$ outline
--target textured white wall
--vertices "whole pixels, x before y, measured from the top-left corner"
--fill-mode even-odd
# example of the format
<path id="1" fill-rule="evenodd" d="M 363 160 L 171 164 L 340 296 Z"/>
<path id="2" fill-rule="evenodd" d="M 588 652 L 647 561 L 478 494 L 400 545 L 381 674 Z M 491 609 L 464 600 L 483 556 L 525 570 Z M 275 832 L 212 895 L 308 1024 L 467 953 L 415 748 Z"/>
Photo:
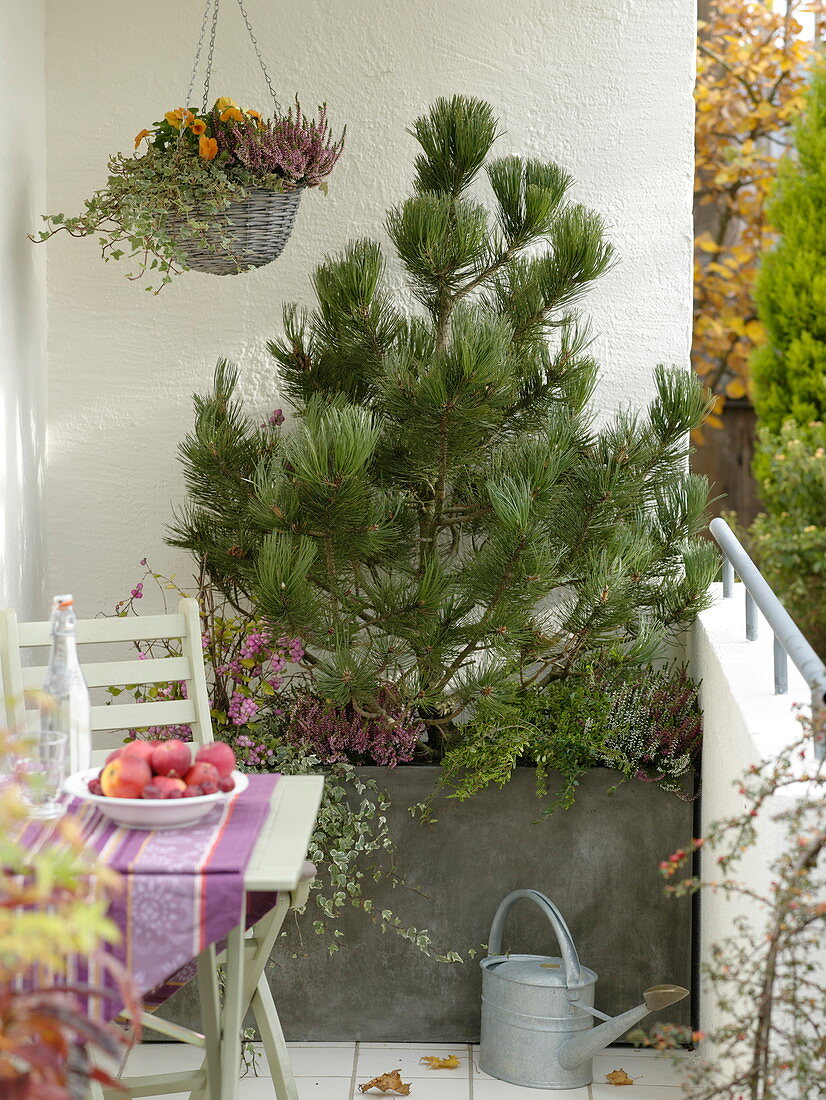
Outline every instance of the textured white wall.
<path id="1" fill-rule="evenodd" d="M 43 134 L 45 107 L 44 51 L 44 1 L 0 0 L 0 101 L 5 105 L 0 114 L 0 607 L 13 606 L 28 618 L 42 606 L 45 565 L 43 546 L 43 496 L 46 407 L 46 295 L 45 254 L 36 252 L 26 239 L 45 202 L 46 155 Z"/>
<path id="2" fill-rule="evenodd" d="M 656 362 L 688 362 L 690 314 L 694 0 L 490 0 L 321 0 L 303 5 L 277 0 L 249 0 L 248 7 L 283 103 L 297 91 L 307 108 L 326 98 L 334 121 L 350 127 L 346 153 L 331 178 L 330 196 L 306 195 L 293 238 L 281 260 L 255 273 L 227 278 L 188 274 L 155 298 L 123 279 L 119 264 L 101 264 L 94 242 L 56 238 L 49 248 L 52 587 L 74 589 L 86 614 L 103 609 L 128 590 L 144 553 L 159 566 L 187 571 L 187 560 L 163 547 L 164 526 L 182 489 L 174 449 L 191 422 L 190 391 L 206 387 L 219 354 L 241 361 L 247 394 L 265 411 L 282 403 L 263 344 L 278 328 L 283 300 L 310 300 L 308 277 L 316 261 L 354 236 L 379 234 L 385 208 L 406 195 L 415 147 L 405 128 L 437 95 L 462 92 L 490 99 L 507 130 L 497 149 L 557 159 L 578 178 L 576 197 L 603 212 L 622 262 L 589 299 L 605 378 L 598 399 L 606 408 L 647 399 Z M 107 153 L 131 147 L 131 136 L 184 97 L 200 16 L 197 1 L 48 0 L 48 94 L 49 208 L 70 213 L 104 179 Z M 266 91 L 235 4 L 225 0 L 218 32 L 213 91 L 264 108 Z"/>
<path id="3" fill-rule="evenodd" d="M 737 790 L 737 781 L 751 765 L 774 757 L 799 738 L 802 731 L 792 705 L 809 707 L 810 691 L 793 665 L 789 664 L 789 693 L 780 697 L 773 694 L 773 651 L 771 630 L 760 615 L 757 641 L 750 642 L 745 639 L 745 589 L 737 583 L 732 599 L 722 600 L 720 585 L 716 586 L 717 602 L 699 617 L 692 630 L 690 654 L 692 674 L 702 681 L 701 700 L 704 716 L 702 775 L 702 832 L 713 821 L 743 814 L 747 803 Z M 801 789 L 794 785 L 768 803 L 757 822 L 758 844 L 747 852 L 735 875 L 760 893 L 770 893 L 770 862 L 783 852 L 786 843 L 783 829 L 771 818 L 789 808 L 791 800 L 799 796 Z M 734 916 L 740 912 L 755 920 L 758 929 L 763 924 L 764 912 L 706 889 L 701 895 L 700 944 L 702 961 L 710 961 L 710 947 L 731 935 Z M 706 985 L 701 986 L 700 1027 L 709 1031 L 724 1020 Z M 714 877 L 714 855 L 704 855 L 703 875 Z M 799 762 L 800 774 L 813 769 L 813 753 Z M 826 943 L 817 962 L 826 976 Z"/>

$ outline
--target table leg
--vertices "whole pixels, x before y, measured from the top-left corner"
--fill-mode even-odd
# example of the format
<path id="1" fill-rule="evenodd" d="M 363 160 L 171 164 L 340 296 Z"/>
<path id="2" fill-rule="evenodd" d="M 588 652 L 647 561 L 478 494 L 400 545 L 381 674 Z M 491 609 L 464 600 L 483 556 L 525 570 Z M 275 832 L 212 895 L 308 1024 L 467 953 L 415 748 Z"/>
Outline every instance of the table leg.
<path id="1" fill-rule="evenodd" d="M 277 1100 L 298 1100 L 297 1088 L 290 1062 L 288 1051 L 272 994 L 265 973 L 260 978 L 252 1000 L 252 1007 L 267 1059 Z"/>
<path id="2" fill-rule="evenodd" d="M 246 899 L 243 900 L 239 924 L 229 933 L 224 965 L 225 971 L 225 982 L 220 1057 L 220 1100 L 237 1100 L 240 1071 L 241 1045 L 241 1032 L 245 1006 L 243 1001 L 245 921 Z M 212 1095 L 211 1100 L 219 1100 Z"/>

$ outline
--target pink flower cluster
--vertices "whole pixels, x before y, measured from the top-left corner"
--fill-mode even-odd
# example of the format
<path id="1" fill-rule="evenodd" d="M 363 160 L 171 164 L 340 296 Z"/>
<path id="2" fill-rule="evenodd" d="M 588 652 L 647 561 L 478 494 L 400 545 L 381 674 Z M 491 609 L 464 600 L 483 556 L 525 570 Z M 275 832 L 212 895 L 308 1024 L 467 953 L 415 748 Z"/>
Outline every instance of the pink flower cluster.
<path id="1" fill-rule="evenodd" d="M 398 764 L 412 759 L 416 746 L 424 732 L 424 723 L 407 715 L 389 689 L 383 689 L 377 701 L 383 712 L 374 717 L 364 717 L 351 706 L 337 708 L 325 701 L 312 696 L 304 696 L 298 699 L 292 709 L 286 735 L 287 740 L 295 745 L 311 749 L 325 763 L 345 762 L 378 764 L 392 768 Z"/>
<path id="2" fill-rule="evenodd" d="M 221 123 L 218 115 L 213 115 L 213 127 L 221 150 L 229 154 L 227 163 L 240 165 L 255 176 L 276 175 L 292 187 L 317 187 L 333 169 L 342 152 L 345 134 L 335 142 L 327 120 L 326 104 L 320 107 L 318 119 L 307 119 L 296 99 L 295 107 L 290 107 L 286 116 L 259 123 L 250 120 Z"/>
<path id="3" fill-rule="evenodd" d="M 245 696 L 238 692 L 233 692 L 230 701 L 228 709 L 228 716 L 235 726 L 239 726 L 244 725 L 253 720 L 258 711 L 258 705 L 252 698 Z"/>
<path id="4" fill-rule="evenodd" d="M 252 768 L 265 767 L 274 755 L 274 750 L 261 743 L 257 742 L 247 734 L 239 734 L 235 739 L 235 747 L 240 753 L 246 766 Z"/>

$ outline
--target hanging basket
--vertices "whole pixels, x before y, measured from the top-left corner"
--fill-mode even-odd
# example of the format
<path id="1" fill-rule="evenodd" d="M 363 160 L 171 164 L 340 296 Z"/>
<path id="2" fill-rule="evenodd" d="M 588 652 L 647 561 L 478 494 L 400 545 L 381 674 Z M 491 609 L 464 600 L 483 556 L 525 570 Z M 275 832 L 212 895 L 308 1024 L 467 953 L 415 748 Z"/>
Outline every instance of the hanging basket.
<path id="1" fill-rule="evenodd" d="M 292 232 L 302 194 L 303 188 L 282 192 L 261 188 L 251 188 L 245 200 L 232 203 L 226 210 L 201 216 L 195 209 L 187 220 L 179 216 L 169 216 L 168 228 L 189 269 L 216 275 L 232 275 L 269 264 L 281 254 Z M 193 221 L 203 223 L 207 228 L 193 230 L 189 224 Z"/>

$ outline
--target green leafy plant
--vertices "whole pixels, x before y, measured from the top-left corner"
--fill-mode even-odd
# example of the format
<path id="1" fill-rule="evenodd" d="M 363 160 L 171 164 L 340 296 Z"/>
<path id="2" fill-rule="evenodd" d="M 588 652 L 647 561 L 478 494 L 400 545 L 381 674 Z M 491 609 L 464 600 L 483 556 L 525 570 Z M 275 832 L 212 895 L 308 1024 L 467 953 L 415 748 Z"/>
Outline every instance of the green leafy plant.
<path id="1" fill-rule="evenodd" d="M 95 236 L 99 241 L 103 260 L 127 258 L 133 268 L 128 277 L 134 279 L 155 270 L 161 278 L 158 286 L 145 288 L 157 291 L 188 266 L 180 245 L 187 240 L 231 251 L 231 240 L 223 237 L 216 247 L 207 236 L 214 215 L 246 199 L 250 188 L 285 191 L 308 187 L 326 188 L 325 181 L 341 154 L 345 135 L 334 141 L 327 119 L 326 105 L 320 106 L 318 120 L 305 117 L 297 100 L 285 115 L 265 120 L 256 109 L 241 109 L 229 97 L 222 97 L 201 116 L 188 107 L 168 111 L 162 120 L 135 136 L 136 149 L 146 140 L 146 150 L 142 155 L 110 157 L 108 184 L 85 201 L 83 213 L 73 218 L 60 214 L 44 216 L 49 228 L 31 239 L 46 240 L 61 230 L 78 237 Z"/>
<path id="2" fill-rule="evenodd" d="M 113 991 L 67 981 L 66 964 L 72 954 L 94 959 L 99 967 L 115 976 L 120 995 L 136 1020 L 139 1010 L 134 989 L 124 969 L 104 949 L 105 944 L 116 941 L 120 932 L 106 915 L 112 893 L 119 886 L 116 874 L 88 858 L 79 826 L 70 816 L 59 821 L 55 838 L 32 854 L 19 840 L 27 815 L 21 796 L 26 779 L 6 780 L 0 791 L 0 1095 L 11 1100 L 86 1100 L 90 1081 L 115 1086 L 109 1074 L 91 1061 L 92 1049 L 119 1058 L 127 1041 L 123 1031 L 90 1018 L 81 998 L 112 997 Z M 0 732 L 0 755 L 17 753 L 21 743 Z"/>
<path id="3" fill-rule="evenodd" d="M 704 890 L 722 895 L 732 916 L 732 933 L 711 946 L 703 971 L 704 982 L 717 1007 L 720 1022 L 705 1034 L 669 1027 L 629 1035 L 635 1041 L 664 1050 L 685 1041 L 708 1042 L 710 1056 L 679 1063 L 688 1080 L 684 1092 L 694 1100 L 783 1100 L 821 1096 L 826 1075 L 826 1052 L 822 955 L 826 922 L 826 881 L 822 856 L 826 845 L 826 764 L 811 759 L 812 739 L 823 741 L 823 713 L 803 722 L 806 733 L 772 760 L 753 765 L 735 785 L 746 806 L 743 812 L 712 822 L 704 835 L 660 863 L 667 891 L 678 897 Z M 746 868 L 766 835 L 783 839 L 764 882 L 758 882 Z M 692 874 L 691 859 L 701 848 L 701 875 Z"/>
<path id="4" fill-rule="evenodd" d="M 826 418 L 826 346 L 822 322 L 826 305 L 826 288 L 820 275 L 826 256 L 826 241 L 821 230 L 826 202 L 826 67 L 815 68 L 805 95 L 805 110 L 793 132 L 796 155 L 787 156 L 780 165 L 768 215 L 778 235 L 777 244 L 763 255 L 756 288 L 757 313 L 767 333 L 767 341 L 753 353 L 751 364 L 753 402 L 761 424 L 776 433 L 789 416 L 801 424 Z M 759 478 L 766 473 L 764 462 L 759 458 L 755 468 Z"/>
<path id="5" fill-rule="evenodd" d="M 826 655 L 826 428 L 821 421 L 802 426 L 788 420 L 777 434 L 761 428 L 758 434 L 760 465 L 766 471 L 761 483 L 761 494 L 766 511 L 757 517 L 747 534 L 750 547 L 763 573 L 803 632 L 819 653 Z"/>
<path id="6" fill-rule="evenodd" d="M 385 225 L 420 311 L 411 317 L 389 287 L 380 245 L 365 239 L 319 265 L 313 279 L 318 304 L 310 313 L 286 307 L 283 334 L 270 345 L 282 384 L 294 402 L 297 422 L 290 432 L 248 415 L 236 394 L 237 371 L 220 362 L 211 393 L 196 399 L 196 426 L 180 447 L 189 498 L 169 541 L 191 551 L 216 588 L 253 607 L 275 630 L 301 637 L 306 650 L 300 678 L 307 693 L 367 716 L 384 714 L 379 693 L 389 689 L 406 712 L 427 724 L 427 753 L 438 759 L 455 720 L 484 701 L 492 713 L 532 686 L 546 686 L 616 651 L 643 665 L 703 607 L 718 564 L 715 551 L 696 535 L 705 523 L 707 482 L 686 472 L 687 433 L 702 423 L 710 406 L 691 373 L 657 369 L 655 398 L 645 413 L 619 412 L 597 431 L 587 405 L 597 376 L 585 325 L 576 308 L 586 291 L 614 262 L 600 217 L 566 197 L 573 179 L 555 163 L 512 156 L 489 158 L 499 127 L 488 103 L 458 96 L 438 101 L 411 131 L 418 142 L 413 195 L 389 211 Z M 470 195 L 479 173 L 487 179 L 492 210 Z"/>
<path id="7" fill-rule="evenodd" d="M 284 673 L 289 665 L 302 661 L 303 651 L 300 640 L 295 638 L 274 638 L 269 630 L 249 608 L 234 604 L 223 594 L 213 589 L 202 571 L 193 593 L 200 606 L 211 716 L 214 732 L 236 748 L 243 747 L 254 763 L 262 762 L 255 757 L 256 737 L 259 726 L 259 711 L 275 705 L 277 694 L 284 685 Z M 176 600 L 193 594 L 184 590 L 175 579 L 153 571 L 144 557 L 140 563 L 145 571 L 128 596 L 115 605 L 114 612 L 119 618 L 138 613 L 138 603 L 146 594 L 145 584 L 151 585 L 160 597 L 165 612 L 169 612 L 169 596 Z M 176 681 L 171 683 L 137 684 L 108 688 L 109 695 L 116 697 L 126 691 L 138 702 L 186 698 L 186 682 Z M 182 656 L 181 642 L 177 638 L 136 642 L 139 659 Z M 131 735 L 162 739 L 176 737 L 188 740 L 191 736 L 190 726 L 183 724 L 130 731 Z"/>
<path id="8" fill-rule="evenodd" d="M 682 669 L 655 671 L 609 664 L 523 694 L 504 721 L 499 713 L 488 714 L 483 706 L 459 731 L 443 762 L 444 782 L 453 787 L 458 798 L 466 798 L 491 783 L 506 784 L 517 764 L 536 767 L 538 795 L 547 796 L 550 773 L 560 773 L 561 784 L 549 806 L 549 811 L 572 806 L 581 776 L 595 766 L 618 770 L 624 778 L 655 783 L 686 799 L 685 776 L 693 769 L 701 742 L 701 715 L 698 702 L 698 686 Z"/>
<path id="9" fill-rule="evenodd" d="M 285 718 L 274 715 L 262 742 L 266 749 L 267 769 L 293 775 L 324 773 L 325 781 L 322 803 L 307 855 L 318 870 L 310 895 L 314 913 L 313 926 L 316 934 L 328 936 L 328 951 L 332 954 L 338 950 L 343 934 L 337 923 L 346 906 L 351 905 L 361 910 L 384 931 L 390 930 L 436 960 L 450 963 L 462 961 L 457 952 L 437 953 L 427 931 L 408 926 L 390 909 L 376 910 L 369 895 L 369 881 L 377 882 L 386 872 L 380 865 L 392 860 L 394 850 L 386 816 L 390 804 L 388 795 L 373 780 L 362 778 L 352 765 L 342 762 L 325 765 L 315 754 L 284 743 Z M 248 770 L 261 770 L 260 765 L 247 766 Z"/>

